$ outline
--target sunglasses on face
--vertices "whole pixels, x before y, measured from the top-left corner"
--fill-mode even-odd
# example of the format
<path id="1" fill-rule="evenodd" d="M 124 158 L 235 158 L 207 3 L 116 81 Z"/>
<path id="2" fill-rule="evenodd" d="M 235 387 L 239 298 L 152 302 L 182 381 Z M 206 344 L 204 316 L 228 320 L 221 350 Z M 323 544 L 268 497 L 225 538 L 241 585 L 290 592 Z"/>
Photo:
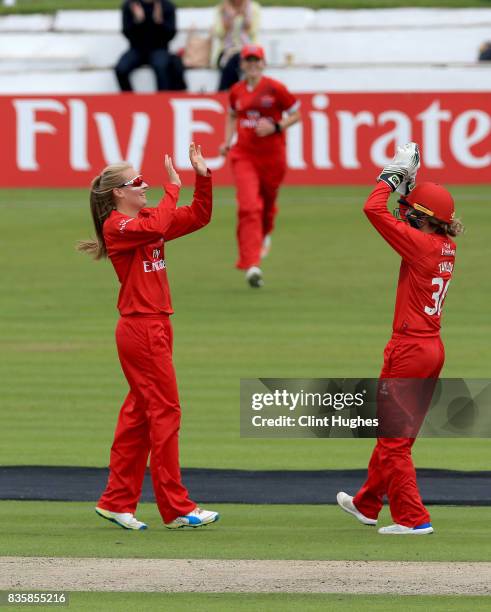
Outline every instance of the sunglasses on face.
<path id="1" fill-rule="evenodd" d="M 139 187 L 144 183 L 143 175 L 139 175 L 134 178 L 120 185 L 120 187 L 130 186 Z"/>

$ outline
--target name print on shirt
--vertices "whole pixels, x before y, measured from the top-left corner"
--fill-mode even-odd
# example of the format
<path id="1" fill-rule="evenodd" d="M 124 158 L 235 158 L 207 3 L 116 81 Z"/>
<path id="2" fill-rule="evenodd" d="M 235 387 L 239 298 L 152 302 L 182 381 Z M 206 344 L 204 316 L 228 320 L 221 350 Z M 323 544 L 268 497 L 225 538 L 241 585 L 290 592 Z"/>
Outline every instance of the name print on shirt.
<path id="1" fill-rule="evenodd" d="M 442 273 L 446 272 L 451 273 L 453 272 L 453 268 L 454 266 L 452 262 L 444 261 L 439 263 L 439 272 Z"/>

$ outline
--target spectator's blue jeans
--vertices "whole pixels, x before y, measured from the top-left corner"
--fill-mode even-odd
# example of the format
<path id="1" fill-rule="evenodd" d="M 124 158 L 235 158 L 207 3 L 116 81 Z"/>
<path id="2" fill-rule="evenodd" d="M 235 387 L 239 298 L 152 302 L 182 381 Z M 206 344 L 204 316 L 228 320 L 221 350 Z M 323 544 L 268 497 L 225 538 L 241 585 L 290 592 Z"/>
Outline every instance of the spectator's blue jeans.
<path id="1" fill-rule="evenodd" d="M 119 85 L 122 91 L 132 91 L 132 87 L 129 78 L 130 73 L 142 65 L 150 65 L 154 71 L 156 76 L 157 88 L 161 92 L 169 89 L 168 67 L 169 67 L 169 52 L 165 49 L 158 49 L 146 52 L 131 47 L 120 59 L 116 65 L 115 70 Z"/>

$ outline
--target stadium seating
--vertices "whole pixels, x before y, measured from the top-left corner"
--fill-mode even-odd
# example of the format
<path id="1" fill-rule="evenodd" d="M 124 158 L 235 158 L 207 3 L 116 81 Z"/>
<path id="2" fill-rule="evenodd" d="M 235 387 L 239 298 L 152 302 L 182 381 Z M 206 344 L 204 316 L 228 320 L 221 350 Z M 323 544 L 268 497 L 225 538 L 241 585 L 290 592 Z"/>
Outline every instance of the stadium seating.
<path id="1" fill-rule="evenodd" d="M 419 9 L 343 10 L 314 10 L 303 8 L 264 7 L 262 11 L 260 39 L 266 50 L 270 74 L 281 79 L 293 89 L 311 91 L 322 89 L 337 90 L 381 90 L 385 80 L 391 89 L 403 89 L 409 81 L 416 88 L 446 89 L 450 88 L 481 89 L 488 78 L 488 66 L 475 64 L 480 44 L 491 37 L 491 9 Z M 117 84 L 111 69 L 128 44 L 120 32 L 120 11 L 60 11 L 54 15 L 9 16 L 0 18 L 0 93 L 71 92 L 85 93 L 117 91 Z M 184 46 L 191 30 L 206 36 L 213 19 L 213 8 L 178 9 L 178 34 L 170 46 L 175 53 Z M 215 70 L 191 70 L 186 73 L 190 91 L 214 91 L 217 81 Z M 155 89 L 151 71 L 143 68 L 135 74 L 135 87 L 142 92 Z"/>

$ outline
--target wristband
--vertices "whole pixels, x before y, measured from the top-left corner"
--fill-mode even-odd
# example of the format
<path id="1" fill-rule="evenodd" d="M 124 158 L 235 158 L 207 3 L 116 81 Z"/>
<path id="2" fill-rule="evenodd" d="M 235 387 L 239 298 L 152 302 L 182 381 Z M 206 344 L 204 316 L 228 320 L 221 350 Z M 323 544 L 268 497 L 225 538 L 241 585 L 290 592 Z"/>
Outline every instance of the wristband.
<path id="1" fill-rule="evenodd" d="M 279 122 L 275 122 L 274 124 L 275 128 L 275 132 L 277 133 L 281 133 L 282 131 L 282 127 L 280 123 Z"/>

